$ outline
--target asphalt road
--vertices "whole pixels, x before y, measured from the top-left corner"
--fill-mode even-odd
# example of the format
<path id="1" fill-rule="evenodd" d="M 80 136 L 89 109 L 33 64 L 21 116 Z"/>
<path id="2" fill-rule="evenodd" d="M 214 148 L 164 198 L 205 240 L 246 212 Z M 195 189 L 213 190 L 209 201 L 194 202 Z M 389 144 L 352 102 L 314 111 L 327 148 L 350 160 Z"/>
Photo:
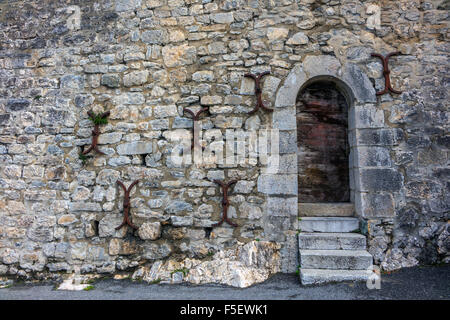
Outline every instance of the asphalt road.
<path id="1" fill-rule="evenodd" d="M 313 286 L 301 286 L 296 274 L 278 274 L 263 283 L 242 289 L 219 285 L 159 284 L 135 283 L 129 280 L 114 280 L 110 279 L 100 280 L 94 283 L 94 289 L 89 291 L 65 291 L 55 290 L 55 285 L 15 284 L 9 288 L 0 289 L 0 300 L 120 300 L 124 299 L 131 300 L 251 300 L 336 300 L 367 300 L 378 299 L 382 300 L 399 299 L 441 299 L 450 300 L 450 265 L 407 268 L 390 274 L 382 274 L 381 289 L 368 290 L 364 282 L 356 283 L 342 283 Z"/>

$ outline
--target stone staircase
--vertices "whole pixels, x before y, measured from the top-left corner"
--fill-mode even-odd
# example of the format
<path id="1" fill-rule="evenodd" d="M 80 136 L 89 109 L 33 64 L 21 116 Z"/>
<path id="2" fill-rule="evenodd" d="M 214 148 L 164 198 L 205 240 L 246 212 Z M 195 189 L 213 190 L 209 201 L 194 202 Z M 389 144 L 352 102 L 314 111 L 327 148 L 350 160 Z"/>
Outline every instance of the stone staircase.
<path id="1" fill-rule="evenodd" d="M 356 232 L 359 230 L 359 221 L 354 216 L 354 208 L 352 203 L 299 203 L 299 226 L 300 232 L 298 236 L 300 264 L 300 281 L 304 285 L 343 281 L 365 281 L 371 274 L 366 270 L 373 265 L 373 257 L 366 250 L 366 237 Z"/>

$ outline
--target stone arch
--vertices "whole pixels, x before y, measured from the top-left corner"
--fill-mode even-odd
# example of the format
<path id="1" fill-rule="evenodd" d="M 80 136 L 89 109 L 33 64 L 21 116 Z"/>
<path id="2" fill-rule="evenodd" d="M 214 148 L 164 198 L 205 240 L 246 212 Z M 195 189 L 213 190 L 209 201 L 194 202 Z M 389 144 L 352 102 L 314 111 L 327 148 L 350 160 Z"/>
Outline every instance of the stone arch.
<path id="1" fill-rule="evenodd" d="M 302 88 L 315 81 L 326 79 L 335 83 L 341 88 L 348 102 L 349 111 L 349 122 L 350 166 L 350 179 L 351 199 L 354 203 L 358 215 L 358 201 L 355 197 L 358 191 L 359 181 L 353 177 L 358 177 L 358 167 L 352 160 L 357 149 L 353 131 L 358 125 L 355 114 L 366 108 L 373 110 L 376 99 L 375 89 L 369 79 L 357 65 L 352 63 L 341 64 L 337 58 L 329 55 L 323 56 L 307 56 L 303 62 L 295 65 L 277 91 L 272 116 L 271 128 L 279 130 L 279 165 L 277 173 L 261 174 L 258 180 L 258 191 L 267 195 L 265 213 L 266 221 L 279 231 L 277 241 L 284 242 L 282 250 L 282 272 L 295 272 L 298 263 L 296 235 L 298 227 L 297 212 L 298 214 L 297 148 L 296 99 Z"/>

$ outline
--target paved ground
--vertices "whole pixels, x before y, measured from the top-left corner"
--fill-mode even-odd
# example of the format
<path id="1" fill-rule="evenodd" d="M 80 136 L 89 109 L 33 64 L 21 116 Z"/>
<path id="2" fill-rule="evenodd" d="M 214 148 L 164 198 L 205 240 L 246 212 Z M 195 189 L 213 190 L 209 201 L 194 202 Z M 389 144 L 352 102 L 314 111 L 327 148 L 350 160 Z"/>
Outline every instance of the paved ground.
<path id="1" fill-rule="evenodd" d="M 368 290 L 364 282 L 331 284 L 311 287 L 301 286 L 296 275 L 279 274 L 265 282 L 248 288 L 242 289 L 218 285 L 205 285 L 197 286 L 185 284 L 178 285 L 135 283 L 128 280 L 100 280 L 94 284 L 95 289 L 88 291 L 56 291 L 52 285 L 34 285 L 16 284 L 9 288 L 0 289 L 0 300 L 20 299 L 35 300 L 46 299 L 71 300 L 96 299 L 107 300 L 112 299 L 145 300 L 149 299 L 170 300 L 186 299 L 199 300 L 262 300 L 345 299 L 383 299 L 443 299 L 450 300 L 450 265 L 443 266 L 407 268 L 391 274 L 382 274 L 381 290 Z"/>

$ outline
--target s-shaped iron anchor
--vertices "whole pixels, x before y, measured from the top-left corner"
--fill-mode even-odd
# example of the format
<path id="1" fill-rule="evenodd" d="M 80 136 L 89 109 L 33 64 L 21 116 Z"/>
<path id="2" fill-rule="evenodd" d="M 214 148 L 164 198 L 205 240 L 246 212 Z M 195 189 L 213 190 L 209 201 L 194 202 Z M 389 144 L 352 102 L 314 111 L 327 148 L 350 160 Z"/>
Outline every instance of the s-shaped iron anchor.
<path id="1" fill-rule="evenodd" d="M 94 123 L 94 128 L 92 132 L 92 139 L 91 146 L 87 149 L 82 152 L 83 156 L 89 153 L 90 151 L 94 150 L 98 153 L 101 154 L 105 154 L 105 153 L 99 150 L 97 145 L 98 143 L 98 139 L 100 134 L 100 130 L 99 129 L 100 123 L 96 122 L 97 117 L 102 121 L 106 122 L 106 117 L 110 116 L 110 111 L 105 112 L 96 117 L 96 116 L 92 111 L 88 111 L 87 114 L 89 115 L 91 119 Z"/>
<path id="2" fill-rule="evenodd" d="M 255 82 L 255 94 L 257 98 L 257 104 L 255 108 L 248 113 L 252 114 L 258 111 L 259 107 L 269 112 L 273 112 L 273 109 L 264 106 L 262 99 L 262 95 L 261 80 L 265 75 L 269 75 L 271 73 L 268 71 L 258 74 L 254 74 L 248 73 L 244 74 L 244 77 L 248 77 L 253 79 Z"/>
<path id="3" fill-rule="evenodd" d="M 193 120 L 192 139 L 191 149 L 193 149 L 195 144 L 199 145 L 198 144 L 198 140 L 197 142 L 194 138 L 195 124 L 195 122 L 199 120 L 200 115 L 204 112 L 206 112 L 210 109 L 207 107 L 202 107 L 200 110 L 195 113 L 191 110 L 185 108 L 184 107 L 183 112 L 187 112 L 191 115 Z"/>
<path id="4" fill-rule="evenodd" d="M 229 205 L 228 194 L 228 190 L 231 185 L 236 183 L 237 181 L 238 180 L 233 180 L 227 183 L 224 182 L 220 180 L 214 180 L 214 182 L 220 185 L 223 191 L 223 198 L 222 202 L 223 212 L 222 219 L 217 223 L 213 225 L 212 226 L 212 227 L 216 227 L 221 225 L 224 221 L 234 227 L 237 227 L 238 225 L 234 223 L 229 220 L 227 214 Z"/>
<path id="5" fill-rule="evenodd" d="M 398 52 L 394 52 L 387 54 L 385 58 L 380 54 L 376 53 L 372 53 L 371 56 L 376 57 L 377 57 L 382 60 L 383 66 L 383 73 L 385 80 L 385 89 L 382 91 L 377 92 L 376 95 L 382 95 L 389 92 L 390 91 L 397 94 L 399 94 L 402 92 L 392 88 L 390 80 L 390 72 L 388 62 L 390 57 L 393 56 L 397 55 L 401 55 L 401 52 L 396 51 Z"/>
<path id="6" fill-rule="evenodd" d="M 123 221 L 121 225 L 115 228 L 117 230 L 121 229 L 123 226 L 128 225 L 134 229 L 138 229 L 130 220 L 129 214 L 130 208 L 130 192 L 133 187 L 140 181 L 138 180 L 134 181 L 127 189 L 123 183 L 117 179 L 116 183 L 121 186 L 124 192 L 123 208 L 124 216 Z"/>

